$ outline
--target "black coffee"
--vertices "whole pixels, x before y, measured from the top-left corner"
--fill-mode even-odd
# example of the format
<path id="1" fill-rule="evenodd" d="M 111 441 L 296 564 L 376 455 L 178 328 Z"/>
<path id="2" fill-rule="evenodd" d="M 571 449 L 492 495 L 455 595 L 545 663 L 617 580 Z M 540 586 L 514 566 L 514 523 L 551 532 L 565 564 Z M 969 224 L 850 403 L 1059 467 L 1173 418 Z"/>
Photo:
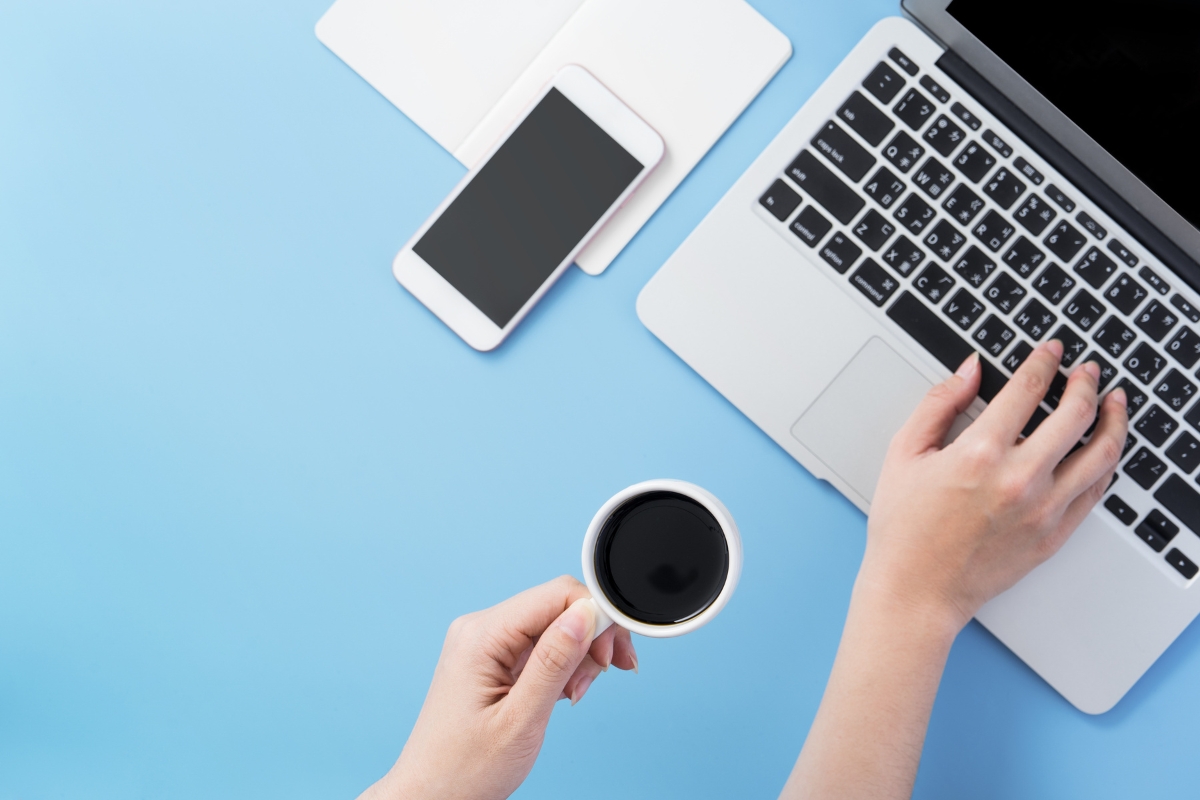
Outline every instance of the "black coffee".
<path id="1" fill-rule="evenodd" d="M 688 497 L 672 492 L 661 491 L 644 494 L 628 500 L 614 511 L 599 534 L 595 554 L 595 571 L 601 588 L 616 608 L 629 617 L 650 624 L 671 624 L 685 621 L 701 613 L 715 601 L 724 587 L 729 569 L 729 553 L 726 539 L 716 519 L 706 508 Z"/>

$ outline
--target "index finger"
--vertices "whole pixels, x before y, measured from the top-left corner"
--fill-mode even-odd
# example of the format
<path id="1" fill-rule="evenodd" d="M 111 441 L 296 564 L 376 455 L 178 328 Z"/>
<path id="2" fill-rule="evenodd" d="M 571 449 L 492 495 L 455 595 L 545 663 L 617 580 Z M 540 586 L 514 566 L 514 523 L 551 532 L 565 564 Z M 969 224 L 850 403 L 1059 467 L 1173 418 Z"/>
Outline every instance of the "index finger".
<path id="1" fill-rule="evenodd" d="M 1049 389 L 1052 381 L 1056 375 L 1063 355 L 1063 344 L 1057 340 L 1050 340 L 1035 349 L 978 418 L 968 431 L 976 430 L 997 437 L 1006 444 L 1015 443 Z"/>
<path id="2" fill-rule="evenodd" d="M 578 599 L 591 597 L 587 587 L 571 576 L 563 576 L 525 591 L 486 610 L 483 614 L 489 623 L 488 628 L 490 633 L 501 638 L 503 645 L 515 654 L 523 652 L 569 607 Z"/>

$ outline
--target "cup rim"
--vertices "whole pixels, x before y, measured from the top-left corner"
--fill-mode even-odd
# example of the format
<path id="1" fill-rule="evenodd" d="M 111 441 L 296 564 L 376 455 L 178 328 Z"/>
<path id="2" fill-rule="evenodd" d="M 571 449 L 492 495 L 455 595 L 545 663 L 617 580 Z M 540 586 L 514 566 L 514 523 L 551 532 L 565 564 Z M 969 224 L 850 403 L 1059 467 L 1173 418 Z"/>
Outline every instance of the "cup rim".
<path id="1" fill-rule="evenodd" d="M 699 486 L 685 481 L 670 479 L 653 479 L 629 486 L 611 497 L 597 512 L 585 534 L 582 551 L 582 565 L 585 582 L 594 600 L 605 614 L 616 624 L 632 632 L 651 638 L 671 638 L 695 631 L 710 622 L 724 607 L 732 596 L 740 579 L 743 557 L 740 533 L 728 509 L 711 493 Z M 652 624 L 633 619 L 618 610 L 603 592 L 596 577 L 594 553 L 599 534 L 610 516 L 621 504 L 634 497 L 656 491 L 673 492 L 687 497 L 703 505 L 716 519 L 726 539 L 729 553 L 729 565 L 725 584 L 715 600 L 703 611 L 683 622 L 671 624 Z"/>

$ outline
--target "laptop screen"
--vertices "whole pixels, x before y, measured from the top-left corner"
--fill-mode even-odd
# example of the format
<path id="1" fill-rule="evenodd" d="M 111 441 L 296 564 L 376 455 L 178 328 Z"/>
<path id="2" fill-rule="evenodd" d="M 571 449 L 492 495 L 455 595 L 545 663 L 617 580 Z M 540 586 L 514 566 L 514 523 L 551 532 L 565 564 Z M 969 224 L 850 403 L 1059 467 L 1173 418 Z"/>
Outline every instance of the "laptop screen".
<path id="1" fill-rule="evenodd" d="M 1194 155 L 1200 147 L 1200 3 L 1177 0 L 1142 0 L 1138 3 L 1054 2 L 1022 0 L 953 0 L 947 8 L 951 15 L 1195 227 L 1200 228 L 1200 160 Z"/>

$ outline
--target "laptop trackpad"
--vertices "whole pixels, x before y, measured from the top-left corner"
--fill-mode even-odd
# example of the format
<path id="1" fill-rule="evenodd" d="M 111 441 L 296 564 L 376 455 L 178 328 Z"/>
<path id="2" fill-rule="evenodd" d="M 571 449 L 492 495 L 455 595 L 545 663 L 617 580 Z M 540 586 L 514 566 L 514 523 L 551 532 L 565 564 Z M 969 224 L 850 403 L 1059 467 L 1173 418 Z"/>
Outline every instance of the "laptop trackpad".
<path id="1" fill-rule="evenodd" d="M 871 338 L 792 427 L 792 434 L 828 467 L 864 498 L 871 501 L 891 439 L 933 385 L 880 338 Z"/>

